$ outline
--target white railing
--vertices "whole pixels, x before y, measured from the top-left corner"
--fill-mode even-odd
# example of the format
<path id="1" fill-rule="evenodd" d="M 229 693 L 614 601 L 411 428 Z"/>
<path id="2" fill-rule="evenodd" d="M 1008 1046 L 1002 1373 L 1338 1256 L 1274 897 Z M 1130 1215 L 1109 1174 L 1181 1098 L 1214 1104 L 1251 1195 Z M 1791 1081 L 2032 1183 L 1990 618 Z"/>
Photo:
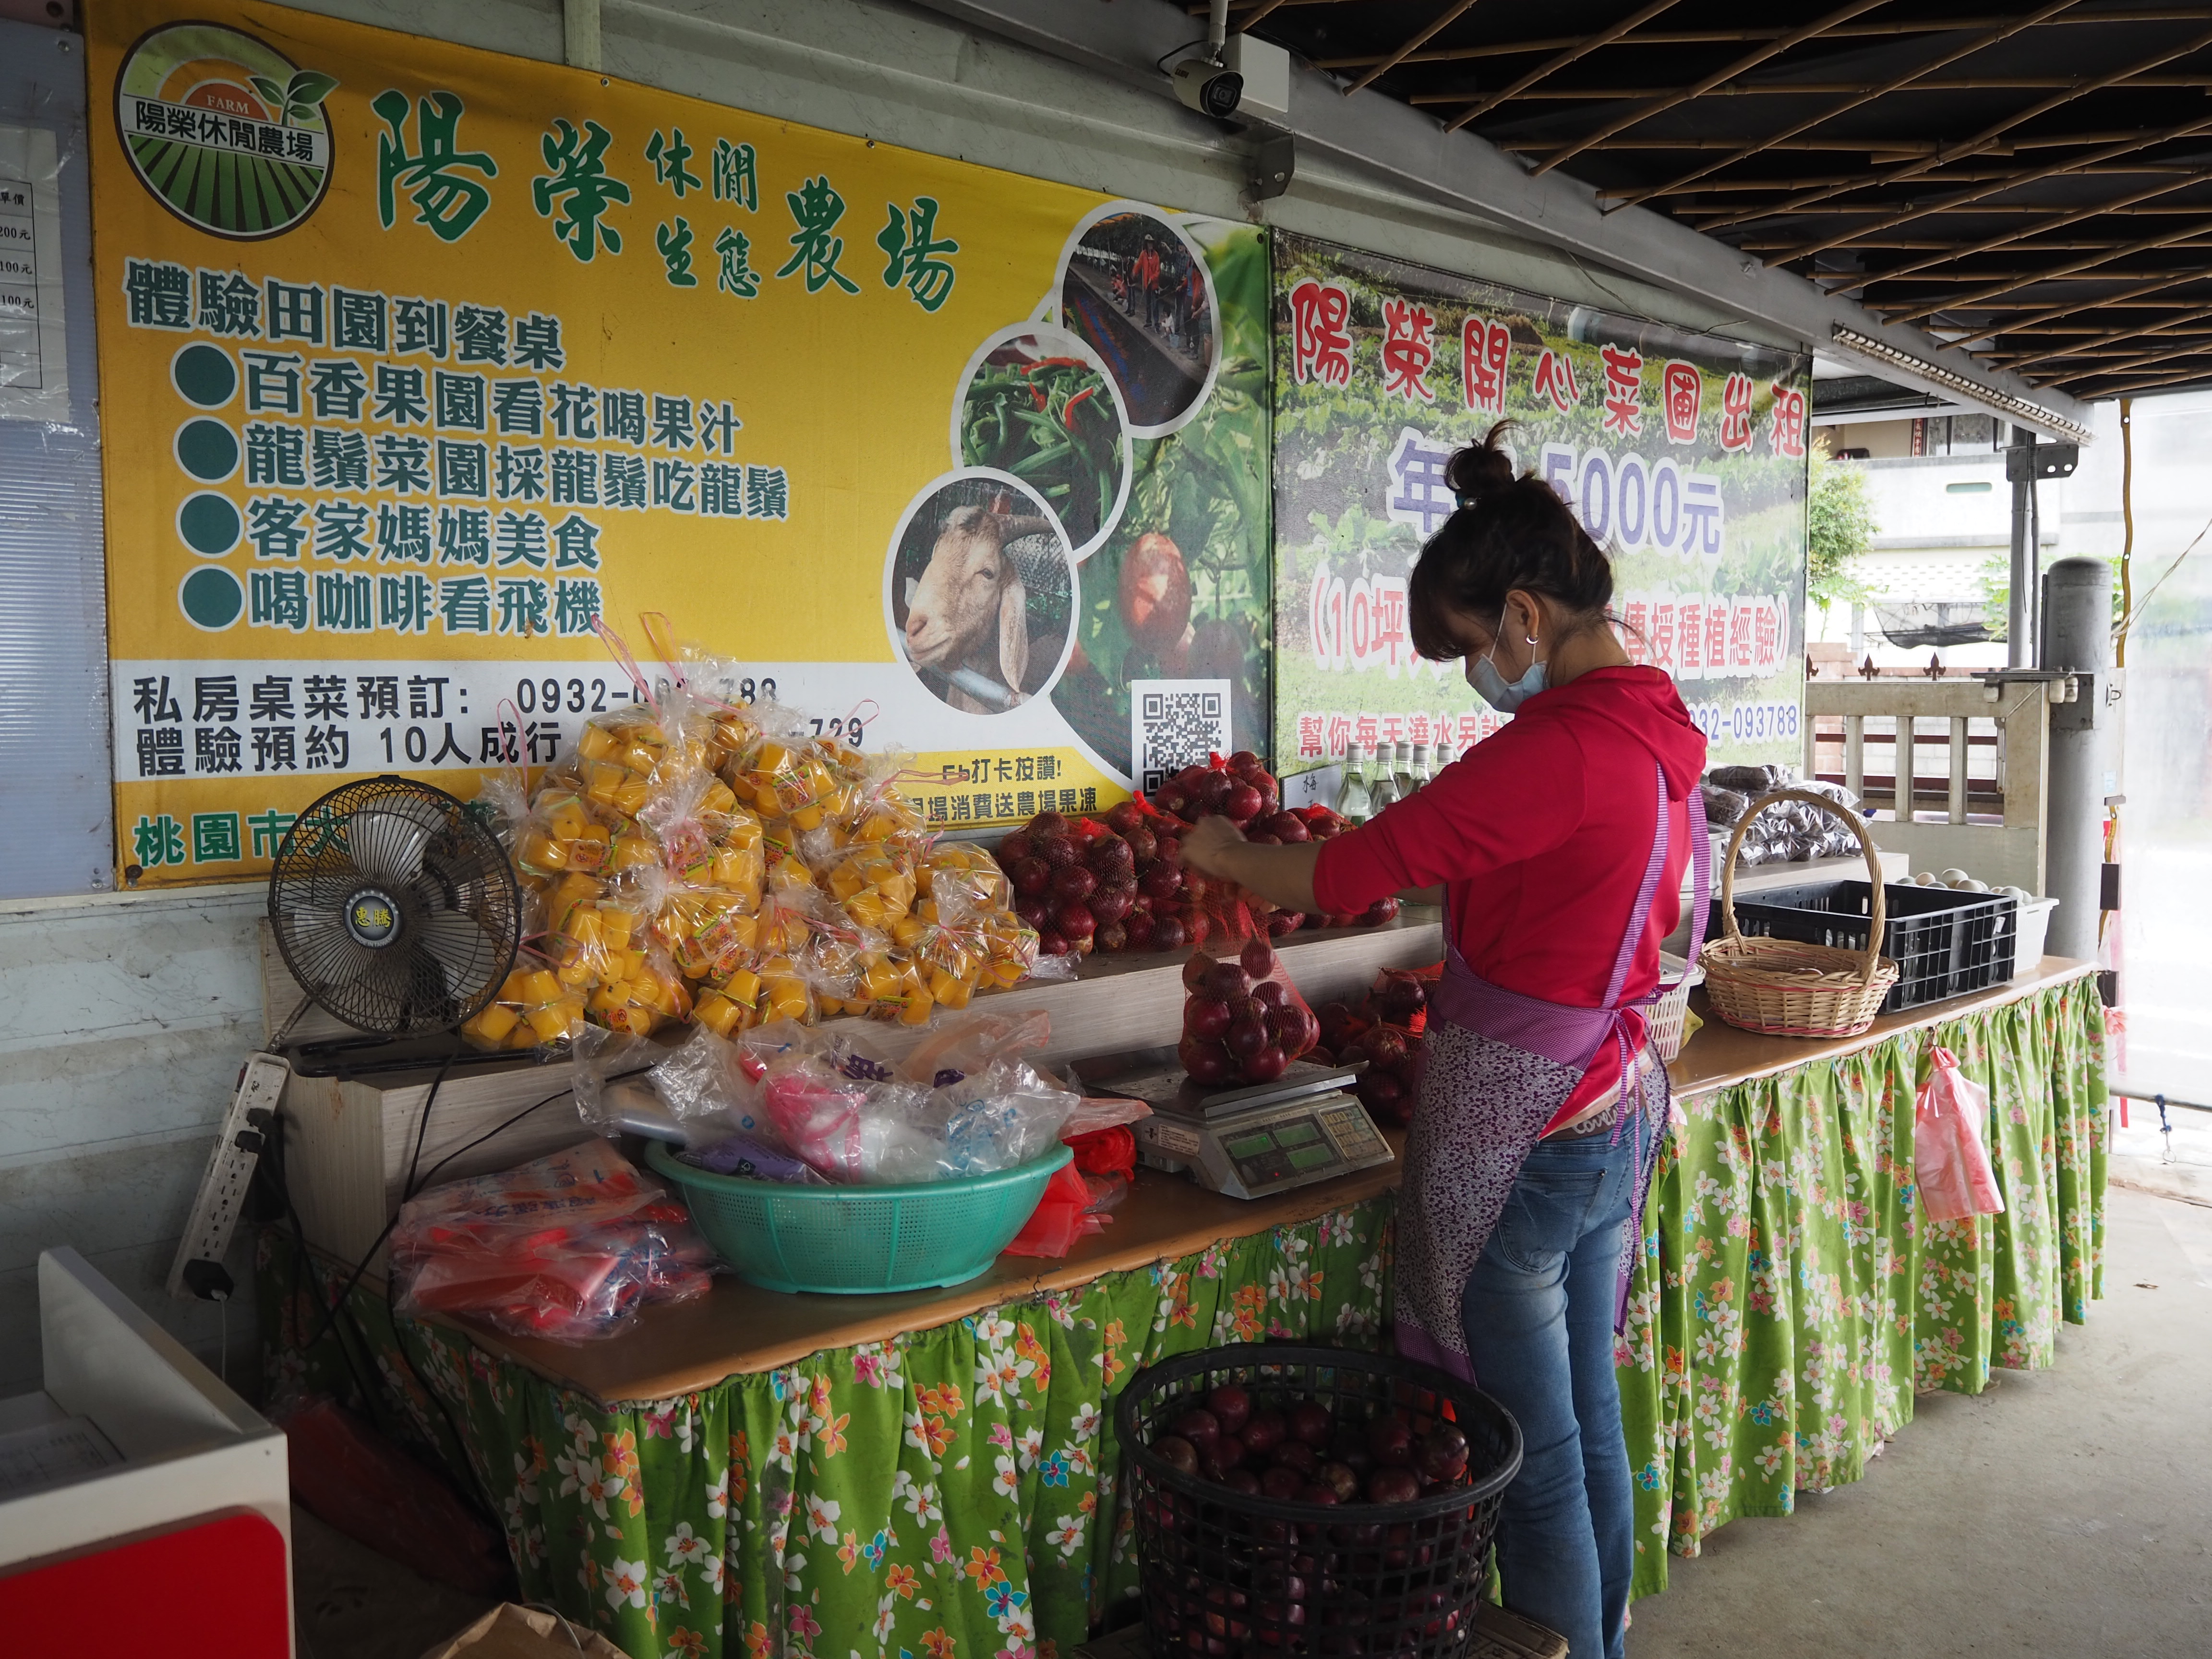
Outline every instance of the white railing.
<path id="1" fill-rule="evenodd" d="M 2046 837 L 2049 712 L 2051 701 L 2065 696 L 2065 681 L 1986 684 L 1975 679 L 1811 679 L 1807 682 L 1806 773 L 1840 782 L 1863 801 L 1876 845 L 1907 854 L 1914 872 L 1960 868 L 1994 886 L 2017 885 L 2039 896 L 2043 890 Z M 1944 769 L 1928 776 L 1921 771 L 1923 754 L 1932 748 L 1946 750 Z M 1868 770 L 1868 750 L 1886 748 L 1892 762 L 1887 773 Z"/>

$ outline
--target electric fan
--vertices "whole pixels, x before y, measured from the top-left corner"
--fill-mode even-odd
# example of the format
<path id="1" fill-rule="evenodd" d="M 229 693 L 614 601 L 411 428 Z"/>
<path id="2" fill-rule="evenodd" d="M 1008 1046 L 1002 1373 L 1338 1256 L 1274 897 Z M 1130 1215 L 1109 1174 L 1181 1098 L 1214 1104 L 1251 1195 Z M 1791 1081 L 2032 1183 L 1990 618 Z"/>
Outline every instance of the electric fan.
<path id="1" fill-rule="evenodd" d="M 312 1002 L 356 1029 L 388 1039 L 453 1030 L 475 1016 L 495 996 L 514 962 L 520 934 L 520 890 L 504 848 L 473 810 L 438 788 L 388 775 L 349 783 L 319 799 L 301 814 L 279 845 L 269 878 L 268 915 L 282 957 L 306 996 L 292 1019 Z M 249 1055 L 170 1272 L 169 1294 L 226 1301 L 233 1286 L 222 1264 L 249 1182 L 291 1067 L 277 1053 Z"/>
<path id="2" fill-rule="evenodd" d="M 392 1037 L 449 1029 L 466 1022 L 494 998 L 513 963 L 519 933 L 520 891 L 505 852 L 493 833 L 458 799 L 433 787 L 388 775 L 349 783 L 318 799 L 301 814 L 279 846 L 270 877 L 268 913 L 279 951 L 303 993 L 337 1018 L 362 1030 Z"/>

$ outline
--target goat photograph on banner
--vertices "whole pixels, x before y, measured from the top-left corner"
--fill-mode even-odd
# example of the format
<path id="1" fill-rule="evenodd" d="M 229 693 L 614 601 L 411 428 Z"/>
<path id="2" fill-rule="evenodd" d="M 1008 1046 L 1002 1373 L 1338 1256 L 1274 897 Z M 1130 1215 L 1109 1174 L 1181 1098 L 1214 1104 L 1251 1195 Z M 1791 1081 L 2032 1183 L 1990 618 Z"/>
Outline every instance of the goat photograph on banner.
<path id="1" fill-rule="evenodd" d="M 1012 710 L 1042 692 L 1057 676 L 1067 655 L 1073 632 L 1073 557 L 1060 521 L 1030 486 L 1006 473 L 972 467 L 944 479 L 918 497 L 893 545 L 889 578 L 892 641 L 927 690 L 950 707 L 968 714 L 993 714 Z"/>

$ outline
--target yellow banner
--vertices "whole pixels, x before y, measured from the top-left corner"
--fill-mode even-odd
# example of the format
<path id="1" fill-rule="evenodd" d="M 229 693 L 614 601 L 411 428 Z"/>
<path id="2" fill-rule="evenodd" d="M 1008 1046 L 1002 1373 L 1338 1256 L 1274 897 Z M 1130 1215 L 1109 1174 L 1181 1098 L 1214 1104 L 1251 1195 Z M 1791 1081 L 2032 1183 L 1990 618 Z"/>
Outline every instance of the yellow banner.
<path id="1" fill-rule="evenodd" d="M 933 817 L 947 826 L 1102 804 L 1126 792 L 1128 763 L 1079 738 L 1049 693 L 1076 650 L 1084 557 L 1109 541 L 1131 497 L 1133 441 L 1171 431 L 1209 397 L 1218 350 L 1205 252 L 1182 216 L 581 73 L 263 6 L 115 0 L 90 9 L 94 161 L 120 870 L 143 884 L 255 873 L 300 807 L 351 773 L 413 771 L 471 794 L 471 770 L 508 757 L 549 762 L 588 715 L 637 694 L 593 630 L 600 616 L 646 659 L 641 613 L 735 664 L 737 679 L 864 742 L 912 749 Z"/>

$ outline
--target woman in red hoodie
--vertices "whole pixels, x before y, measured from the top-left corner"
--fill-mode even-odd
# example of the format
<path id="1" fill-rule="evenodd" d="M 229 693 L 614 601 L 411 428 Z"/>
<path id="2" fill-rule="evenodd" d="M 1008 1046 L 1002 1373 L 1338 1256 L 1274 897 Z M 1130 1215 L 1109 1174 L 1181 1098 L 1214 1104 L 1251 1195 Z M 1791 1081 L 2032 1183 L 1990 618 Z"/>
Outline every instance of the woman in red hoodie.
<path id="1" fill-rule="evenodd" d="M 1523 1434 L 1523 1467 L 1504 1498 L 1498 1549 L 1506 1604 L 1568 1637 L 1572 1659 L 1620 1659 L 1633 1549 L 1632 1493 L 1613 1359 L 1650 1172 L 1668 1113 L 1665 1067 L 1645 1052 L 1644 1006 L 1658 992 L 1660 943 L 1677 925 L 1685 861 L 1695 860 L 1702 917 L 1708 843 L 1698 790 L 1706 746 L 1666 674 L 1632 665 L 1609 624 L 1610 563 L 1552 489 L 1532 474 L 1517 478 L 1498 443 L 1504 422 L 1480 446 L 1454 454 L 1449 477 L 1462 504 L 1425 547 L 1409 580 L 1409 617 L 1415 648 L 1431 660 L 1464 659 L 1473 688 L 1513 721 L 1413 794 L 1331 842 L 1280 847 L 1249 844 L 1225 818 L 1205 818 L 1182 842 L 1184 860 L 1292 910 L 1349 914 L 1391 892 L 1443 905 L 1449 940 L 1445 975 L 1432 997 L 1419 1101 L 1407 1146 L 1398 1224 L 1396 1340 L 1401 1352 L 1475 1379 L 1512 1413 Z"/>

